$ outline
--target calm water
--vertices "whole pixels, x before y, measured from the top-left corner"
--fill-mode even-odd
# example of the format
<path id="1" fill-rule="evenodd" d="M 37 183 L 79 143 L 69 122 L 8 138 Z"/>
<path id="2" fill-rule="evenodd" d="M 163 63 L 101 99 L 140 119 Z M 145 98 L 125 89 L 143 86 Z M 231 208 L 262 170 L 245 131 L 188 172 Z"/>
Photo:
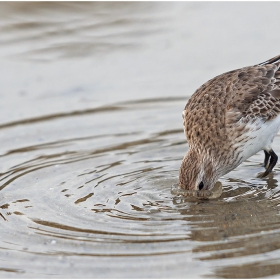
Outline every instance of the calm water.
<path id="1" fill-rule="evenodd" d="M 226 71 L 264 61 L 280 53 L 277 31 L 280 22 L 279 15 L 280 3 L 248 2 L 225 3 L 197 2 L 163 3 L 159 2 L 115 3 L 28 3 L 0 3 L 0 97 L 0 224 L 0 278 L 88 278 L 148 278 L 235 278 L 280 277 L 280 172 L 279 164 L 274 173 L 263 179 L 256 178 L 262 170 L 263 153 L 257 154 L 220 180 L 225 188 L 220 198 L 208 201 L 189 201 L 171 194 L 171 185 L 177 182 L 180 163 L 188 148 L 183 131 L 181 113 L 187 100 L 197 87 L 214 76 Z M 276 136 L 273 149 L 280 154 L 280 137 Z"/>

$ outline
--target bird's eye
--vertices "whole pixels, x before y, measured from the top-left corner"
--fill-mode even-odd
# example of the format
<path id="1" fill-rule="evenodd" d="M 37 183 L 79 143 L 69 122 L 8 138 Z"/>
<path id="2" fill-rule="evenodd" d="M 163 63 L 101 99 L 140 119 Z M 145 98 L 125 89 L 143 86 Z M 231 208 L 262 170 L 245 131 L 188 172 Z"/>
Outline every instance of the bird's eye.
<path id="1" fill-rule="evenodd" d="M 199 184 L 199 190 L 202 190 L 204 185 L 205 184 L 201 181 Z"/>

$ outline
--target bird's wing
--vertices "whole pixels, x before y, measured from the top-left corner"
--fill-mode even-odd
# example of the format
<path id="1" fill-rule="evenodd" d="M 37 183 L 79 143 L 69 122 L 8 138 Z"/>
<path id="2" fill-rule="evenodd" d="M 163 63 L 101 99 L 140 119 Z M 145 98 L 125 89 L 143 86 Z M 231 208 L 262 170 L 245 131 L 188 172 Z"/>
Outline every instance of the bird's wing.
<path id="1" fill-rule="evenodd" d="M 233 123 L 242 119 L 246 119 L 261 118 L 265 121 L 275 118 L 280 112 L 280 68 L 280 55 L 267 61 L 257 65 L 236 70 L 232 72 L 232 79 L 227 79 L 227 85 L 226 89 L 229 93 L 228 97 L 230 97 L 227 106 L 228 122 L 230 119 Z"/>

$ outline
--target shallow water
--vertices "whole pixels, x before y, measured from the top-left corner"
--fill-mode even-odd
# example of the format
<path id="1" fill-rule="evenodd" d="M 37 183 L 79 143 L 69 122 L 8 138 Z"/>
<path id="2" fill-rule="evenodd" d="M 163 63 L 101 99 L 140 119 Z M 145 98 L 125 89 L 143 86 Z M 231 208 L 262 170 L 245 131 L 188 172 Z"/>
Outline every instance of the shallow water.
<path id="1" fill-rule="evenodd" d="M 0 3 L 0 70 L 1 97 L 0 112 L 0 221 L 1 225 L 0 252 L 0 276 L 7 278 L 67 278 L 126 278 L 203 278 L 208 277 L 223 278 L 280 277 L 280 185 L 280 170 L 278 164 L 274 173 L 263 179 L 256 178 L 262 170 L 263 153 L 257 154 L 221 179 L 224 188 L 221 197 L 212 200 L 194 201 L 171 194 L 171 186 L 177 183 L 180 163 L 188 148 L 183 132 L 181 114 L 187 100 L 197 87 L 210 78 L 225 71 L 267 60 L 280 52 L 272 26 L 278 26 L 279 3 L 157 3 L 144 2 L 132 3 Z M 274 142 L 274 151 L 280 154 L 280 140 L 278 135 Z"/>

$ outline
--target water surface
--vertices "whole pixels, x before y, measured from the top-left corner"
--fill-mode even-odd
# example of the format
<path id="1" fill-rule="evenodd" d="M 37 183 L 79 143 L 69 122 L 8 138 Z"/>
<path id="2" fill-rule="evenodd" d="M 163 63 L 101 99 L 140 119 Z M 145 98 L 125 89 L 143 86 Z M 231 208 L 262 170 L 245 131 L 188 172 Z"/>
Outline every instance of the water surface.
<path id="1" fill-rule="evenodd" d="M 221 3 L 188 2 L 182 3 L 139 2 L 35 3 L 0 3 L 0 57 L 1 61 L 0 148 L 0 276 L 7 278 L 163 278 L 237 278 L 280 277 L 280 185 L 280 170 L 278 165 L 274 173 L 263 179 L 257 178 L 262 169 L 263 154 L 259 153 L 222 178 L 223 192 L 218 199 L 190 201 L 182 196 L 171 194 L 171 185 L 178 183 L 178 172 L 181 161 L 188 148 L 183 131 L 181 113 L 188 99 L 197 87 L 214 76 L 228 70 L 264 61 L 280 53 L 278 41 L 273 30 L 279 23 L 279 3 Z M 280 153 L 280 140 L 278 135 L 274 142 L 274 151 Z"/>

